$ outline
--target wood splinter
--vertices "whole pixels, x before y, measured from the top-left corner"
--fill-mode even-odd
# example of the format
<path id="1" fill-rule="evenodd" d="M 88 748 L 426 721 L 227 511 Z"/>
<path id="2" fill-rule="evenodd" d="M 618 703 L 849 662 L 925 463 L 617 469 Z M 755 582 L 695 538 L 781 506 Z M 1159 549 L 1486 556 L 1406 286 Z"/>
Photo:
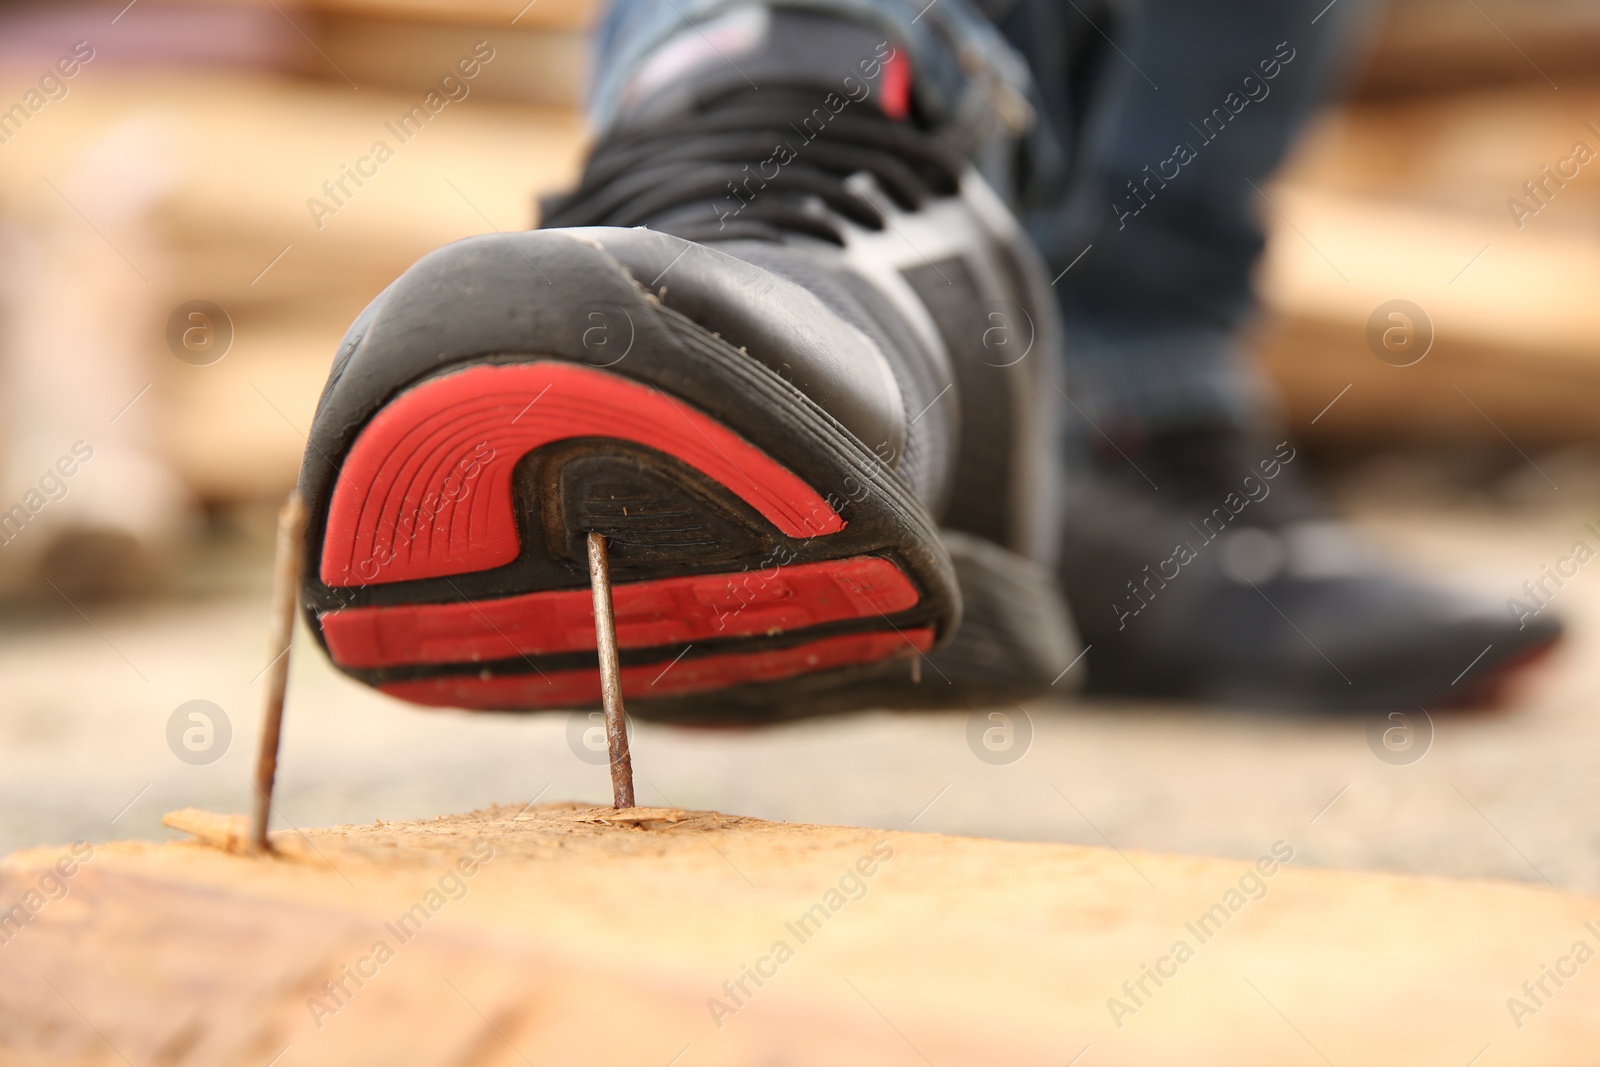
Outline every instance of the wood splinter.
<path id="1" fill-rule="evenodd" d="M 606 541 L 603 534 L 588 532 L 587 543 L 597 641 L 597 648 L 615 809 L 621 810 L 635 808 L 633 777 L 620 680 L 620 671 Z"/>
<path id="2" fill-rule="evenodd" d="M 295 609 L 300 585 L 307 515 L 298 493 L 292 493 L 280 511 L 277 533 L 269 643 L 270 662 L 266 672 L 266 687 L 254 785 L 253 807 L 248 840 L 250 847 L 263 853 L 272 850 L 267 835 L 274 788 L 292 640 Z"/>

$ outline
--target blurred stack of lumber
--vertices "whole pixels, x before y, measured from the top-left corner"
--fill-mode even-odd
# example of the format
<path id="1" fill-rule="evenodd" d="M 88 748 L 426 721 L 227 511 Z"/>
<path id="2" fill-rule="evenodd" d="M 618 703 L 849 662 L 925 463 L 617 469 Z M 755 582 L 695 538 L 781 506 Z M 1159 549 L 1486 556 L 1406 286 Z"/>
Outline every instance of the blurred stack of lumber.
<path id="1" fill-rule="evenodd" d="M 163 311 L 196 298 L 221 304 L 237 327 L 233 350 L 212 367 L 192 367 L 171 358 L 161 337 L 150 338 L 150 359 L 173 462 L 203 497 L 224 501 L 277 493 L 292 480 L 315 399 L 345 324 L 400 271 L 435 246 L 465 236 L 532 225 L 535 197 L 573 178 L 586 137 L 578 106 L 596 0 L 305 0 L 268 5 L 262 0 L 145 0 L 94 30 L 99 56 L 23 134 L 0 149 L 0 216 L 23 217 L 87 148 L 129 122 L 160 124 L 177 178 L 156 215 L 162 262 L 138 264 Z M 1325 121 L 1259 206 L 1273 229 L 1261 280 L 1267 308 L 1257 346 L 1299 433 L 1338 439 L 1499 440 L 1502 433 L 1526 445 L 1600 437 L 1587 400 L 1599 388 L 1600 168 L 1587 165 L 1519 228 L 1506 204 L 1583 142 L 1600 153 L 1600 78 L 1588 59 L 1600 37 L 1600 10 L 1573 0 L 1528 6 L 1488 0 L 1458 10 L 1434 0 L 1404 0 L 1392 10 L 1355 104 Z M 1437 336 L 1419 364 L 1399 368 L 1376 358 L 1367 345 L 1367 319 L 1380 304 L 1399 297 L 1423 307 Z M 220 16 L 257 21 L 233 37 L 258 43 L 259 57 L 149 60 L 152 51 L 179 49 L 172 26 Z M 417 137 L 399 144 L 388 130 L 483 40 L 495 49 L 463 100 L 448 104 Z M 331 214 L 315 219 L 310 202 L 383 139 L 396 154 Z M 39 76 L 35 59 L 15 60 L 0 41 L 0 86 L 9 102 Z"/>
<path id="2" fill-rule="evenodd" d="M 1600 44 L 1600 6 L 1589 0 L 1392 0 L 1385 6 L 1370 62 L 1361 74 L 1358 91 L 1364 96 L 1384 96 L 1421 92 L 1434 93 L 1508 83 L 1551 80 L 1562 85 L 1597 76 L 1593 59 Z"/>
<path id="3" fill-rule="evenodd" d="M 1340 439 L 1500 440 L 1502 433 L 1527 446 L 1600 438 L 1593 400 L 1600 390 L 1600 215 L 1600 83 L 1563 85 L 1559 92 L 1539 79 L 1519 85 L 1360 102 L 1327 118 L 1264 204 L 1273 232 L 1260 283 L 1271 314 L 1259 350 L 1285 397 L 1291 422 L 1304 433 Z M 1380 304 L 1405 299 L 1423 309 L 1434 330 L 1433 348 L 1414 366 L 1397 366 L 1376 358 L 1368 342 L 1368 319 Z M 1523 183 L 1546 181 L 1543 167 L 1564 168 L 1570 177 L 1547 182 L 1540 202 L 1530 198 Z M 1536 214 L 1514 213 L 1507 201 L 1538 209 Z"/>
<path id="4" fill-rule="evenodd" d="M 307 25 L 322 56 L 359 84 L 380 84 L 391 88 L 425 90 L 477 41 L 490 37 L 499 52 L 495 63 L 484 71 L 479 88 L 486 94 L 505 100 L 576 106 L 581 102 L 589 52 L 589 29 L 599 6 L 592 0 L 322 0 L 303 0 L 299 8 L 312 16 Z"/>
<path id="5" fill-rule="evenodd" d="M 159 333 L 148 340 L 154 401 L 163 407 L 168 454 L 203 498 L 229 500 L 281 493 L 294 479 L 316 398 L 342 333 L 354 316 L 401 271 L 436 246 L 471 235 L 532 225 L 536 193 L 571 181 L 581 150 L 584 126 L 572 102 L 584 51 L 581 5 L 541 0 L 512 27 L 515 6 L 341 2 L 278 12 L 266 7 L 262 32 L 291 27 L 291 45 L 258 64 L 162 64 L 124 53 L 117 33 L 139 31 L 138 18 L 162 18 L 160 6 L 141 4 L 94 41 L 98 56 L 72 81 L 70 95 L 46 108 L 1 151 L 0 212 L 26 223 L 86 152 L 128 128 L 160 144 L 171 186 L 153 216 L 162 254 L 155 263 L 129 253 L 164 321 L 169 310 L 188 300 L 207 299 L 226 310 L 236 329 L 232 349 L 218 363 L 196 368 L 173 358 Z M 396 125 L 486 39 L 494 54 L 466 84 L 467 98 L 450 101 L 416 133 Z M 9 64 L 0 76 L 8 100 L 39 76 L 37 64 Z M 446 24 L 401 18 L 410 9 L 450 16 Z M 359 186 L 344 176 L 365 157 L 370 174 Z M 369 161 L 379 140 L 394 150 L 386 162 Z M 344 180 L 343 192 L 330 195 L 323 184 Z M 312 200 L 338 208 L 330 214 L 312 210 Z M 105 229 L 90 209 L 84 221 Z M 325 77 L 305 77 L 320 63 Z"/>

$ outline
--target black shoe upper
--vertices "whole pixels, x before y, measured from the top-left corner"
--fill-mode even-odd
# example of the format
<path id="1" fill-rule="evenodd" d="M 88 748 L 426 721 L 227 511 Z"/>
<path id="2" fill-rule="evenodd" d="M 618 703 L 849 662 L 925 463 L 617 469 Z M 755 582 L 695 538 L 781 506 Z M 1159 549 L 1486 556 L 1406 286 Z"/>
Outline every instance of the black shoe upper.
<path id="1" fill-rule="evenodd" d="M 1451 593 L 1385 564 L 1344 526 L 1302 476 L 1293 447 L 1229 428 L 1170 429 L 1131 455 L 1107 455 L 1061 515 L 1054 410 L 1059 339 L 1053 300 L 1027 239 L 963 159 L 918 120 L 914 99 L 892 100 L 888 66 L 905 60 L 869 26 L 790 9 L 752 9 L 764 28 L 756 44 L 734 55 L 701 47 L 687 29 L 683 51 L 701 57 L 662 80 L 651 61 L 625 92 L 621 121 L 596 147 L 577 190 L 546 203 L 545 226 L 648 226 L 720 251 L 802 287 L 879 352 L 898 389 L 904 440 L 868 440 L 941 524 L 1058 568 L 1086 641 L 1089 685 L 1098 691 L 1298 707 L 1387 707 L 1458 698 L 1469 688 L 1468 664 L 1480 679 L 1555 639 L 1560 627 L 1549 618 L 1520 628 L 1497 606 Z M 693 282 L 708 299 L 673 293 L 670 271 L 661 279 L 667 301 L 693 299 L 708 314 L 744 282 Z M 812 396 L 850 394 L 819 363 Z"/>
<path id="2" fill-rule="evenodd" d="M 1335 516 L 1304 475 L 1305 460 L 1291 444 L 1229 428 L 1195 428 L 1156 438 L 1141 447 L 1098 457 L 1092 474 L 1073 496 L 1064 529 L 1061 580 L 1086 643 L 1089 689 L 1106 694 L 1171 698 L 1300 710 L 1369 710 L 1464 704 L 1484 695 L 1496 673 L 1557 639 L 1561 625 L 1549 616 L 1521 626 L 1497 601 L 1450 590 L 1389 562 Z"/>
<path id="3" fill-rule="evenodd" d="M 1047 279 L 1015 221 L 962 156 L 916 118 L 914 99 L 895 98 L 888 67 L 907 59 L 868 26 L 794 10 L 767 11 L 766 33 L 748 52 L 709 55 L 650 96 L 630 87 L 619 123 L 597 143 L 576 189 L 543 202 L 543 227 L 579 227 L 612 250 L 643 227 L 696 243 L 658 272 L 629 268 L 668 305 L 732 338 L 719 323 L 738 321 L 741 337 L 762 335 L 748 350 L 833 412 L 858 406 L 863 365 L 885 366 L 901 407 L 892 433 L 855 433 L 906 485 L 942 526 L 994 544 L 994 557 L 976 545 L 957 562 L 964 599 L 994 600 L 978 587 L 997 583 L 1028 591 L 1008 621 L 992 610 L 933 661 L 966 686 L 968 698 L 1001 679 L 1020 692 L 1056 678 L 1078 650 L 1050 573 L 1055 548 L 1056 452 L 1052 389 L 1059 336 Z M 753 270 L 800 287 L 830 312 L 812 318 L 854 328 L 876 354 L 840 347 L 849 369 L 819 360 L 792 367 L 782 334 L 800 338 L 807 330 L 764 304 Z"/>
<path id="4" fill-rule="evenodd" d="M 318 406 L 299 485 L 308 506 L 306 618 L 343 670 L 412 700 L 490 708 L 550 707 L 570 698 L 538 687 L 585 684 L 594 659 L 520 615 L 539 597 L 585 588 L 581 543 L 598 531 L 611 542 L 611 571 L 623 587 L 680 579 L 718 579 L 735 600 L 797 598 L 751 633 L 711 627 L 683 648 L 648 626 L 621 649 L 623 672 L 677 666 L 681 695 L 633 680 L 635 712 L 683 721 L 755 721 L 878 705 L 944 706 L 1027 696 L 1046 688 L 1078 651 L 1047 565 L 1016 550 L 1018 519 L 1042 497 L 1013 491 L 1043 452 L 1023 441 L 1041 397 L 1032 380 L 1052 365 L 1046 358 L 984 360 L 967 327 L 990 301 L 1038 318 L 1027 332 L 1043 356 L 1054 352 L 1048 301 L 1006 214 L 930 133 L 855 99 L 804 110 L 808 88 L 791 80 L 754 95 L 676 92 L 692 109 L 624 127 L 597 150 L 583 184 L 535 232 L 474 237 L 432 252 L 388 287 L 351 326 Z M 759 164 L 776 117 L 791 112 L 800 154 L 738 208 L 739 228 L 726 234 L 704 205 L 708 183 Z M 840 595 L 805 576 L 888 562 L 916 595 L 898 606 L 836 617 Z M 437 497 L 423 484 L 479 433 L 501 442 L 470 506 L 418 519 Z M 413 639 L 444 607 L 465 603 L 513 620 L 514 641 L 493 622 L 486 643 Z M 955 492 L 964 464 L 960 427 L 1000 426 L 1009 464 L 992 466 L 970 496 Z M 582 386 L 517 405 L 486 383 L 537 380 L 539 374 Z M 510 504 L 490 557 L 474 553 L 472 515 Z M 945 536 L 940 521 L 999 522 L 993 544 Z M 383 560 L 426 558 L 414 574 L 380 570 Z M 618 411 L 638 411 L 641 426 L 609 428 Z M 718 447 L 705 426 L 733 434 L 734 448 Z M 743 497 L 777 494 L 771 515 Z M 746 67 L 766 80 L 763 57 L 741 55 Z M 663 397 L 700 439 L 663 413 Z M 776 34 L 790 60 L 798 35 Z M 978 606 L 973 626 L 962 625 L 964 603 Z M 600 411 L 609 422 L 598 434 L 586 420 Z"/>
<path id="5" fill-rule="evenodd" d="M 870 340 L 890 367 L 903 405 L 904 439 L 867 439 L 943 524 L 990 540 L 1042 563 L 1054 563 L 1057 477 L 1053 395 L 1059 335 L 1055 307 L 1040 265 L 1013 219 L 961 156 L 918 119 L 914 99 L 893 100 L 888 69 L 906 58 L 870 26 L 796 10 L 772 9 L 760 41 L 744 53 L 714 52 L 649 95 L 630 89 L 620 123 L 597 143 L 576 189 L 544 201 L 543 227 L 648 227 L 716 249 L 802 287 Z M 673 301 L 673 268 L 658 281 Z"/>

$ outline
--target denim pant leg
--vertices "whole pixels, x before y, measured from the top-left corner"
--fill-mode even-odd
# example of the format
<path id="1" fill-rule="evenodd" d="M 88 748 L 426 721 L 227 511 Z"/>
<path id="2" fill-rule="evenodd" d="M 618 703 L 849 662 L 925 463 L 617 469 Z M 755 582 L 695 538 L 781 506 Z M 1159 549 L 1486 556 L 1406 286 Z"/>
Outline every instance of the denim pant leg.
<path id="1" fill-rule="evenodd" d="M 1183 425 L 1251 425 L 1271 416 L 1271 394 L 1240 352 L 1238 337 L 1256 307 L 1251 278 L 1264 244 L 1262 218 L 1273 210 L 1261 193 L 1300 129 L 1336 86 L 1375 7 L 1364 0 L 1143 0 L 1094 21 L 1117 43 L 1099 50 L 1105 76 L 1088 94 L 1063 60 L 1063 41 L 1080 41 L 1093 8 L 1083 1 L 1064 8 L 1058 0 L 1014 0 L 996 15 L 998 25 L 1035 70 L 1041 110 L 1060 129 L 1071 119 L 1080 127 L 1071 179 L 1027 196 L 1027 223 L 1052 270 L 1060 298 L 1069 337 L 1068 382 L 1077 405 L 1107 433 L 1134 437 Z"/>

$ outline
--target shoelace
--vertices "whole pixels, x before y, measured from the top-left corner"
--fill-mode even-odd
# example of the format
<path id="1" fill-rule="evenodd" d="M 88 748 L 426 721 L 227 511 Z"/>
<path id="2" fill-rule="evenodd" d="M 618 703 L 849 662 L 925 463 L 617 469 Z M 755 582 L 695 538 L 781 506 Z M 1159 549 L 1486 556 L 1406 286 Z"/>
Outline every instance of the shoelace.
<path id="1" fill-rule="evenodd" d="M 891 120 L 867 103 L 850 103 L 834 115 L 818 105 L 819 94 L 770 88 L 730 98 L 649 129 L 625 129 L 611 134 L 594 149 L 577 190 L 544 202 L 542 227 L 646 225 L 694 241 L 745 239 L 780 240 L 785 233 L 799 233 L 842 244 L 843 237 L 831 212 L 868 230 L 882 230 L 886 223 L 876 207 L 846 180 L 863 172 L 902 210 L 913 210 L 931 199 L 955 193 L 962 162 L 958 154 L 911 123 Z"/>

